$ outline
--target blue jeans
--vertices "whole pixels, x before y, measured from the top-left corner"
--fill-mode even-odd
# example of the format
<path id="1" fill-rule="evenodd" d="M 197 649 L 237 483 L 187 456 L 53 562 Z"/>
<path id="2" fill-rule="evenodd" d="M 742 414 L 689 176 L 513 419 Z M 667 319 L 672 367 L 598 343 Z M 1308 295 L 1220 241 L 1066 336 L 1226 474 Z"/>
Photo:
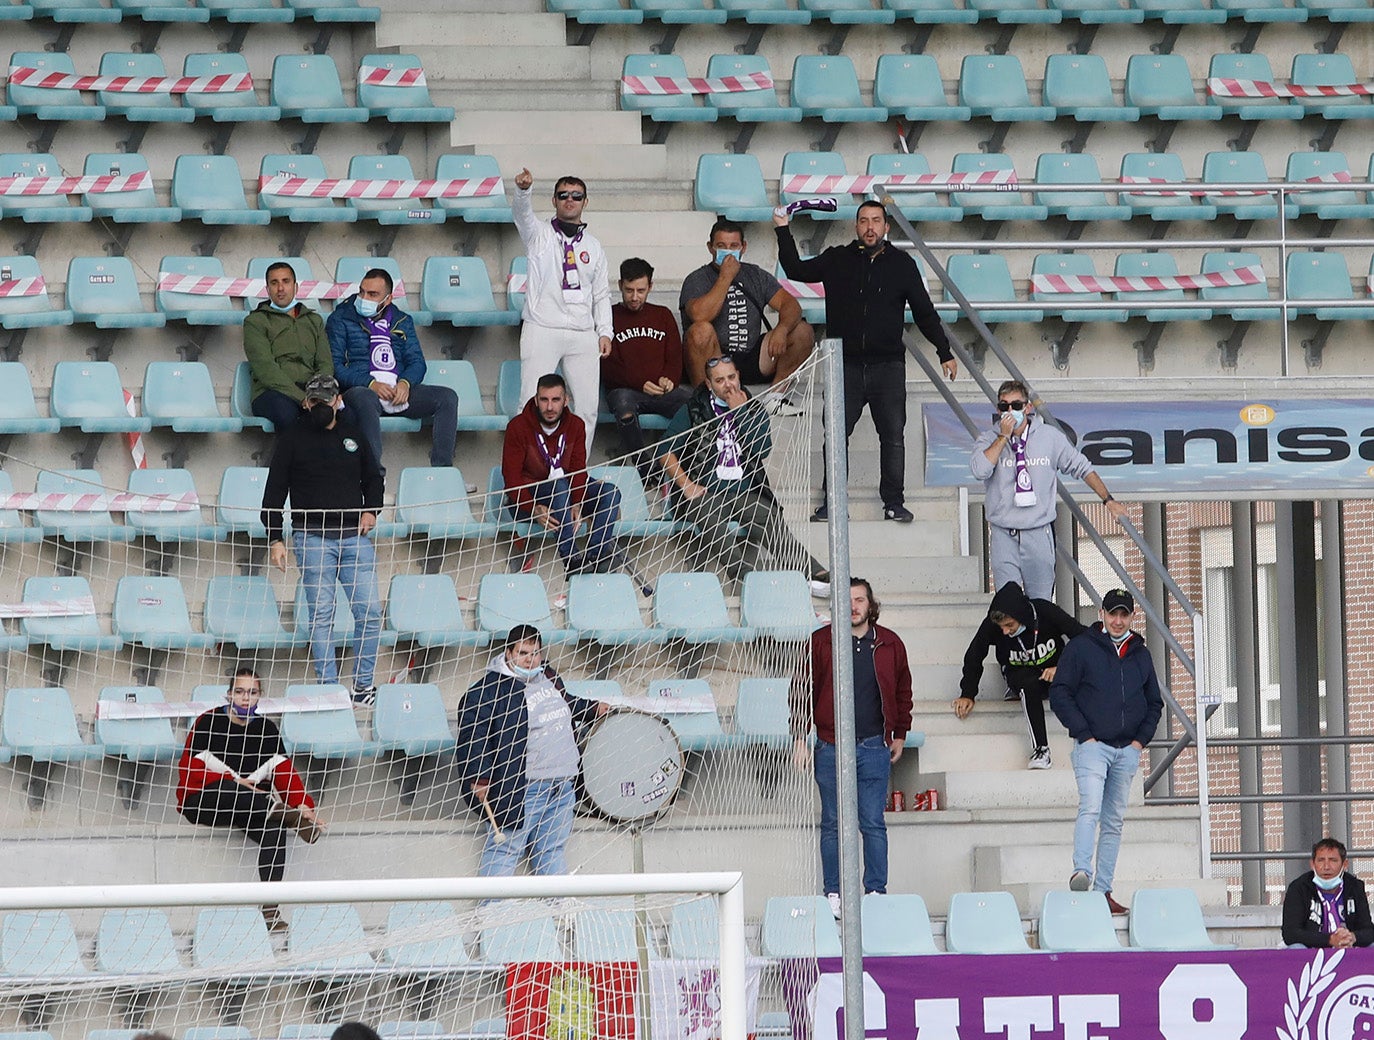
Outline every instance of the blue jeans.
<path id="1" fill-rule="evenodd" d="M 888 844 L 884 813 L 888 792 L 891 762 L 889 749 L 881 736 L 874 736 L 858 743 L 856 747 L 857 797 L 858 822 L 862 841 L 864 865 L 863 883 L 865 892 L 885 893 L 888 873 Z M 835 745 L 817 740 L 814 756 L 815 775 L 821 803 L 820 844 L 824 893 L 840 892 L 838 834 L 837 755 Z"/>
<path id="2" fill-rule="evenodd" d="M 456 438 L 458 402 L 455 392 L 447 387 L 418 384 L 410 387 L 409 407 L 398 415 L 402 418 L 414 419 L 433 418 L 430 465 L 436 467 L 452 465 Z M 380 464 L 382 457 L 380 418 L 384 414 L 379 396 L 368 387 L 353 387 L 344 393 L 345 403 L 360 434 Z"/>
<path id="3" fill-rule="evenodd" d="M 1139 766 L 1141 751 L 1130 745 L 1117 749 L 1099 741 L 1076 743 L 1070 755 L 1079 793 L 1079 805 L 1074 831 L 1073 870 L 1088 872 L 1093 878 L 1093 891 L 1112 892 L 1115 868 L 1121 842 L 1121 831 L 1132 780 Z M 1096 850 L 1096 869 L 1094 869 L 1094 846 Z"/>
<path id="4" fill-rule="evenodd" d="M 524 823 L 518 831 L 506 833 L 503 843 L 496 845 L 494 831 L 489 827 L 479 866 L 479 876 L 513 876 L 523 855 L 528 854 L 530 873 L 538 875 L 567 874 L 565 849 L 572 830 L 575 796 L 573 779 L 561 779 L 528 781 L 524 801 Z"/>
<path id="5" fill-rule="evenodd" d="M 585 487 L 585 495 L 581 505 L 581 515 L 589 526 L 584 558 L 589 561 L 601 560 L 611 555 L 615 548 L 614 526 L 620 515 L 620 493 L 614 484 L 588 478 Z M 566 563 L 574 554 L 576 530 L 572 523 L 570 485 L 567 477 L 544 481 L 532 489 L 534 503 L 547 506 L 558 525 L 556 533 L 558 555 Z"/>
<path id="6" fill-rule="evenodd" d="M 309 631 L 311 655 L 317 677 L 323 683 L 337 683 L 338 675 L 333 639 L 336 582 L 342 585 L 355 620 L 355 660 L 353 677 L 355 685 L 365 687 L 373 684 L 382 615 L 377 587 L 375 550 L 370 539 L 359 535 L 342 538 L 323 537 L 317 534 L 295 531 L 292 536 L 297 563 L 301 572 L 309 609 Z"/>

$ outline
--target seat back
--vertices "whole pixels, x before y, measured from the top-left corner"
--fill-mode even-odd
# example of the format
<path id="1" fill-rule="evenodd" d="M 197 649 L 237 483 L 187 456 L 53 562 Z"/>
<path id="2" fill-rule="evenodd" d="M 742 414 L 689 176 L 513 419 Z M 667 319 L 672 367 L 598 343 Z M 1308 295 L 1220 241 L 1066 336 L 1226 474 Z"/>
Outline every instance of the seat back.
<path id="1" fill-rule="evenodd" d="M 399 748 L 407 754 L 433 754 L 455 744 L 441 692 L 438 686 L 430 683 L 386 683 L 379 687 L 374 708 L 372 730 L 375 740 L 385 747 Z"/>
<path id="2" fill-rule="evenodd" d="M 226 526 L 229 532 L 241 532 L 256 537 L 266 537 L 265 528 L 261 520 L 261 506 L 267 475 L 267 467 L 230 466 L 225 468 L 222 474 L 218 498 L 217 513 L 218 522 Z"/>
<path id="3" fill-rule="evenodd" d="M 674 958 L 712 960 L 718 958 L 720 949 L 718 908 L 715 900 L 707 898 L 696 898 L 683 902 L 674 902 L 670 913 L 668 939 L 670 956 Z"/>
<path id="4" fill-rule="evenodd" d="M 1046 892 L 1042 904 L 1039 928 L 1039 949 L 1060 952 L 1117 950 L 1122 947 L 1116 936 L 1111 913 L 1103 893 L 1051 890 Z"/>
<path id="5" fill-rule="evenodd" d="M 949 105 L 937 61 L 932 54 L 903 54 L 893 53 L 880 55 L 876 66 L 874 85 L 874 104 L 892 109 L 904 109 L 912 107 L 945 107 Z"/>
<path id="6" fill-rule="evenodd" d="M 349 179 L 372 180 L 392 180 L 403 181 L 416 179 L 409 158 L 400 154 L 389 155 L 355 155 L 349 160 L 348 175 Z M 408 196 L 396 198 L 368 198 L 352 197 L 346 200 L 349 207 L 355 209 L 362 215 L 387 211 L 403 211 L 422 210 L 430 207 L 429 201 Z"/>
<path id="7" fill-rule="evenodd" d="M 1317 181 L 1329 181 L 1351 178 L 1351 171 L 1345 153 L 1336 151 L 1291 152 L 1287 163 L 1285 179 L 1292 182 Z M 1326 205 L 1351 205 L 1361 201 L 1357 192 L 1332 190 L 1316 192 L 1294 192 L 1289 197 L 1289 202 L 1311 207 Z"/>
<path id="8" fill-rule="evenodd" d="M 38 418 L 38 413 L 27 366 L 21 362 L 0 362 L 0 420 Z M 0 261 L 1 266 L 7 261 Z"/>
<path id="9" fill-rule="evenodd" d="M 106 910 L 102 916 L 97 930 L 95 948 L 95 963 L 98 971 L 119 974 L 155 974 L 178 971 L 182 967 L 168 917 L 163 910 L 150 908 L 119 908 Z"/>
<path id="10" fill-rule="evenodd" d="M 366 951 L 367 941 L 361 920 L 356 909 L 350 904 L 304 904 L 293 908 L 288 935 L 288 949 L 293 961 L 303 957 L 310 957 L 300 966 L 313 971 L 342 971 L 373 968 L 373 957 Z"/>
<path id="11" fill-rule="evenodd" d="M 218 294 L 203 294 L 165 290 L 156 288 L 154 299 L 156 309 L 173 318 L 207 312 L 234 312 L 238 309 L 230 296 Z M 159 269 L 159 285 L 164 274 L 200 278 L 222 278 L 226 276 L 221 261 L 216 257 L 185 256 L 163 256 Z"/>
<path id="12" fill-rule="evenodd" d="M 1179 272 L 1176 257 L 1167 253 L 1118 253 L 1113 274 L 1120 277 L 1176 276 Z M 1156 302 L 1162 300 L 1184 300 L 1183 289 L 1153 289 L 1149 290 L 1118 292 L 1116 298 L 1118 302 L 1125 303 Z"/>
<path id="13" fill-rule="evenodd" d="M 515 289 L 511 287 L 514 278 L 523 279 L 527 277 L 528 267 L 527 257 L 522 255 L 512 258 L 509 267 L 506 293 L 507 309 L 517 313 L 523 310 L 526 293 L 524 289 Z"/>
<path id="14" fill-rule="evenodd" d="M 1173 106 L 1192 106 L 1198 104 L 1186 58 L 1178 54 L 1136 54 L 1129 58 L 1123 95 L 1127 104 L 1138 106 L 1144 111 Z"/>
<path id="15" fill-rule="evenodd" d="M 442 180 L 452 179 L 481 181 L 502 178 L 499 164 L 493 156 L 485 154 L 472 154 L 447 153 L 440 156 L 436 164 L 435 178 Z M 467 218 L 484 211 L 497 211 L 507 220 L 511 219 L 509 204 L 504 193 L 496 193 L 491 195 L 441 199 L 436 200 L 438 207 L 445 210 L 454 211 Z"/>
<path id="16" fill-rule="evenodd" d="M 467 312 L 489 312 L 497 310 L 489 275 L 484 259 L 474 256 L 432 256 L 426 259 L 423 269 L 421 289 L 421 308 L 437 315 Z"/>
<path id="17" fill-rule="evenodd" d="M 1357 76 L 1350 56 L 1342 53 L 1318 53 L 1314 54 L 1296 54 L 1292 60 L 1290 82 L 1295 85 L 1306 86 L 1335 86 L 1356 84 L 1363 81 Z M 1358 96 L 1344 97 L 1323 97 L 1319 101 L 1323 111 L 1332 107 L 1366 107 L 1370 104 L 1366 98 Z M 1307 105 L 1313 104 L 1315 99 L 1307 99 Z"/>
<path id="18" fill-rule="evenodd" d="M 780 107 L 775 89 L 767 89 L 707 94 L 704 103 L 724 113 L 733 113 L 741 110 L 765 108 L 776 109 Z M 771 70 L 767 58 L 761 55 L 714 54 L 709 58 L 706 75 L 711 78 L 721 78 L 733 76 L 745 76 L 761 73 L 771 76 Z"/>
<path id="19" fill-rule="evenodd" d="M 90 210 L 81 211 L 73 208 L 73 197 L 63 193 L 45 195 L 10 195 L 0 196 L 0 206 L 7 216 L 16 216 L 25 211 L 44 210 L 71 210 L 68 214 L 43 214 L 44 218 L 55 217 L 62 219 L 90 219 Z M 0 153 L 0 177 L 61 177 L 64 171 L 54 155 L 47 153 Z"/>
<path id="20" fill-rule="evenodd" d="M 69 361 L 54 365 L 51 393 L 51 412 L 66 424 L 86 419 L 127 416 L 123 390 L 117 366 L 113 362 Z"/>
<path id="21" fill-rule="evenodd" d="M 189 77 L 203 77 L 238 74 L 249 74 L 248 63 L 241 53 L 215 53 L 187 53 L 183 65 L 183 75 Z M 259 105 L 254 90 L 213 93 L 203 93 L 189 92 L 183 95 L 183 105 L 201 112 L 216 109 L 255 108 Z"/>
<path id="22" fill-rule="evenodd" d="M 108 718 L 98 714 L 94 726 L 95 739 L 104 747 L 107 754 L 118 755 L 134 761 L 169 760 L 177 755 L 181 746 L 173 731 L 170 718 Z M 165 701 L 163 693 L 159 688 L 151 686 L 108 686 L 101 689 L 99 696 L 100 701 L 124 702 L 139 704 L 159 704 Z M 139 580 L 125 577 L 121 582 Z M 116 615 L 119 610 L 117 590 Z M 166 581 L 177 582 L 173 577 Z M 117 621 L 114 629 L 120 630 Z"/>
<path id="23" fill-rule="evenodd" d="M 1215 945 L 1208 934 L 1196 894 L 1189 888 L 1141 889 L 1135 892 L 1129 920 L 1130 946 L 1146 949 L 1161 950 L 1209 949 Z"/>
<path id="24" fill-rule="evenodd" d="M 1264 183 L 1270 179 L 1261 153 L 1253 151 L 1213 151 L 1206 154 L 1202 169 L 1202 181 L 1211 184 L 1244 183 Z M 1252 201 L 1262 204 L 1274 204 L 1271 197 L 1258 196 Z"/>
<path id="25" fill-rule="evenodd" d="M 396 515 L 399 522 L 414 525 L 447 525 L 476 522 L 471 507 L 464 478 L 460 470 L 454 467 L 408 467 L 402 471 L 396 494 Z"/>
<path id="26" fill-rule="evenodd" d="M 294 640 L 282 625 L 280 609 L 269 581 L 265 576 L 219 575 L 208 581 L 204 609 L 204 628 L 222 642 L 230 642 L 239 645 L 290 645 Z"/>
<path id="27" fill-rule="evenodd" d="M 137 314 L 145 311 L 140 299 L 136 275 L 130 261 L 124 257 L 74 257 L 69 262 L 67 280 L 67 302 L 78 320 L 90 320 L 92 316 L 116 314 Z"/>
<path id="28" fill-rule="evenodd" d="M 791 88 L 792 103 L 805 111 L 829 108 L 856 108 L 865 107 L 852 59 L 844 55 L 799 55 L 794 61 Z"/>
<path id="29" fill-rule="evenodd" d="M 145 371 L 142 401 L 143 413 L 158 425 L 166 425 L 175 419 L 198 418 L 222 419 L 216 400 L 215 390 L 208 367 L 203 362 L 155 361 L 149 363 Z"/>
<path id="30" fill-rule="evenodd" d="M 1105 60 L 1098 54 L 1053 54 L 1046 59 L 1042 97 L 1044 104 L 1063 109 L 1082 107 L 1108 107 L 1116 105 Z"/>
<path id="31" fill-rule="evenodd" d="M 376 113 L 385 113 L 394 109 L 434 107 L 427 85 L 422 82 L 418 84 L 390 86 L 364 83 L 360 79 L 357 90 L 357 103 Z M 391 54 L 371 53 L 363 56 L 359 64 L 391 70 L 417 70 L 423 68 L 419 57 L 413 54 Z"/>
<path id="32" fill-rule="evenodd" d="M 948 951 L 960 953 L 1016 953 L 1029 952 L 1019 912 L 1014 897 L 1005 891 L 956 893 L 951 899 L 946 928 L 946 947 Z"/>
<path id="33" fill-rule="evenodd" d="M 638 955 L 634 910 L 628 907 L 603 907 L 579 911 L 574 920 L 573 956 L 579 961 L 635 961 Z"/>
<path id="34" fill-rule="evenodd" d="M 723 591 L 718 576 L 709 572 L 669 572 L 660 576 L 654 601 L 654 620 L 660 627 L 677 630 L 705 630 L 731 626 Z"/>
<path id="35" fill-rule="evenodd" d="M 1229 272 L 1238 268 L 1263 265 L 1260 256 L 1255 253 L 1239 251 L 1206 252 L 1201 259 L 1201 274 Z M 1267 285 L 1262 281 L 1252 285 L 1220 286 L 1205 286 L 1199 290 L 1199 298 L 1203 300 L 1265 300 L 1269 295 Z"/>
<path id="36" fill-rule="evenodd" d="M 454 391 L 458 398 L 458 415 L 461 423 L 462 419 L 489 417 L 489 413 L 483 400 L 475 369 L 471 361 L 461 359 L 427 361 L 425 380 L 426 385 L 445 386 Z"/>
<path id="37" fill-rule="evenodd" d="M 132 53 L 128 52 L 106 52 L 100 57 L 99 76 L 166 77 L 167 71 L 161 57 L 155 52 Z M 96 93 L 97 102 L 113 112 L 119 112 L 147 108 L 178 108 L 177 95 L 165 93 L 101 90 Z"/>
<path id="38" fill-rule="evenodd" d="M 87 974 L 88 970 L 81 958 L 78 940 L 71 920 L 65 912 L 58 910 L 20 911 L 7 913 L 0 924 L 0 971 L 9 976 L 78 976 Z"/>
<path id="39" fill-rule="evenodd" d="M 157 207 L 157 199 L 150 179 L 148 187 L 116 191 L 107 190 L 87 192 L 84 197 L 85 204 L 90 207 L 96 216 L 105 215 L 119 209 L 135 207 Z M 85 159 L 83 173 L 89 176 L 128 176 L 134 174 L 151 172 L 146 159 L 141 153 L 89 153 Z"/>
<path id="40" fill-rule="evenodd" d="M 197 969 L 240 968 L 245 965 L 269 968 L 275 961 L 272 943 L 261 911 L 255 906 L 215 906 L 201 909 L 197 914 L 192 940 L 192 962 Z"/>
<path id="41" fill-rule="evenodd" d="M 271 103 L 289 109 L 301 111 L 312 109 L 346 107 L 337 67 L 332 57 L 326 54 L 282 54 L 275 58 L 272 68 L 270 91 Z"/>
<path id="42" fill-rule="evenodd" d="M 636 77 L 650 79 L 662 77 L 686 79 L 689 74 L 682 58 L 675 54 L 630 54 L 625 56 L 622 67 L 622 78 Z M 621 81 L 620 106 L 623 111 L 651 111 L 657 109 L 684 108 L 697 108 L 696 98 L 690 94 L 644 95 L 631 93 Z"/>
<path id="43" fill-rule="evenodd" d="M 483 928 L 481 932 L 482 962 L 490 964 L 502 964 L 538 961 L 558 961 L 562 959 L 557 933 L 556 923 L 545 907 L 526 903 L 518 907 L 525 913 L 538 916 Z"/>
<path id="44" fill-rule="evenodd" d="M 462 968 L 471 962 L 462 940 L 462 924 L 453 906 L 444 901 L 394 902 L 388 913 L 386 928 L 388 944 L 382 951 L 383 960 L 388 964 L 399 967 Z"/>
<path id="45" fill-rule="evenodd" d="M 822 896 L 775 896 L 769 898 L 766 905 L 761 934 L 761 952 L 765 957 L 788 958 L 840 957 L 841 953 L 839 930 L 826 898 Z"/>
<path id="46" fill-rule="evenodd" d="M 30 295 L 12 295 L 0 297 L 0 321 L 8 316 L 24 314 L 48 313 L 54 310 L 45 285 L 44 291 Z M 15 255 L 0 257 L 0 281 L 20 281 L 32 278 L 42 279 L 43 275 L 36 259 L 32 256 Z M 16 361 L 5 364 L 21 364 Z"/>
<path id="47" fill-rule="evenodd" d="M 938 952 L 934 942 L 927 906 L 922 897 L 916 894 L 891 894 L 869 893 L 863 896 L 861 907 L 863 943 L 863 955 L 868 956 L 918 956 Z"/>
<path id="48" fill-rule="evenodd" d="M 631 578 L 625 573 L 607 574 L 581 574 L 572 576 L 568 581 L 567 618 L 569 627 L 585 633 L 596 632 L 638 632 L 646 628 L 639 610 L 637 590 Z"/>
<path id="49" fill-rule="evenodd" d="M 786 678 L 768 678 L 753 677 L 740 680 L 735 718 L 735 730 L 742 735 L 780 745 L 791 741 L 789 697 L 790 680 Z"/>
<path id="50" fill-rule="evenodd" d="M 287 712 L 283 714 L 280 725 L 283 741 L 288 754 L 304 753 L 316 758 L 334 760 L 360 756 L 370 751 L 368 744 L 361 735 L 352 709 L 347 707 L 320 710 Z M 311 698 L 323 693 L 341 692 L 345 688 L 335 684 L 293 684 L 286 688 L 287 698 Z"/>
<path id="51" fill-rule="evenodd" d="M 157 642 L 157 636 L 189 634 L 191 630 L 187 600 L 180 579 L 170 576 L 125 575 L 117 583 L 112 613 L 112 629 L 127 641 L 134 642 L 147 638 Z"/>
<path id="52" fill-rule="evenodd" d="M 741 624 L 755 629 L 762 635 L 781 640 L 806 640 L 818 624 L 810 595 L 808 579 L 799 571 L 753 571 L 745 576 L 740 596 Z"/>
<path id="53" fill-rule="evenodd" d="M 38 616 L 21 618 L 20 629 L 34 641 L 51 643 L 100 635 L 99 621 L 92 605 L 89 613 L 76 613 L 66 616 Z M 77 601 L 91 600 L 92 594 L 88 580 L 80 576 L 61 577 L 35 577 L 25 580 L 23 598 L 26 603 L 68 603 L 73 610 L 81 610 Z M 45 493 L 41 481 L 37 489 L 39 493 Z M 64 740 L 60 743 L 76 743 L 80 741 Z"/>
<path id="54" fill-rule="evenodd" d="M 538 574 L 509 574 L 489 573 L 482 577 L 478 594 L 477 617 L 479 627 L 497 637 L 504 637 L 512 627 L 523 624 L 533 625 L 546 635 L 555 629 L 544 583 Z"/>
<path id="55" fill-rule="evenodd" d="M 202 155 L 179 155 L 174 165 L 171 186 L 171 202 L 190 215 L 216 210 L 248 210 L 248 205 L 243 181 L 236 159 L 230 155 Z"/>
<path id="56" fill-rule="evenodd" d="M 53 105 L 65 105 L 80 106 L 86 103 L 79 90 L 68 88 L 51 88 L 34 85 L 24 85 L 9 81 L 8 86 L 8 99 L 11 104 L 22 107 Z M 12 54 L 10 62 L 11 67 L 33 68 L 45 73 L 77 75 L 72 58 L 68 52 L 39 52 L 17 51 Z"/>
<path id="57" fill-rule="evenodd" d="M 971 302 L 1010 302 L 1016 298 L 1008 266 L 1005 257 L 996 254 L 988 255 L 957 254 L 947 257 L 946 270 L 950 279 Z M 948 301 L 953 299 L 946 288 L 945 296 Z M 991 313 L 984 318 L 996 319 L 996 315 Z"/>
<path id="58" fill-rule="evenodd" d="M 694 190 L 694 208 L 700 211 L 714 212 L 737 207 L 765 207 L 771 204 L 766 192 L 761 169 L 757 157 L 752 154 L 702 154 L 698 160 Z"/>
<path id="59" fill-rule="evenodd" d="M 3 736 L 3 743 L 17 752 L 21 749 L 38 749 L 79 746 L 84 743 L 79 732 L 72 702 L 67 690 L 59 687 L 13 688 L 6 691 L 0 717 L 0 732 Z"/>
<path id="60" fill-rule="evenodd" d="M 326 179 L 328 175 L 324 162 L 319 156 L 312 154 L 297 154 L 274 153 L 264 155 L 260 164 L 260 177 L 270 178 L 280 174 L 308 179 Z M 320 209 L 337 209 L 335 200 L 327 197 L 288 196 L 260 190 L 258 197 L 258 206 L 276 214 L 307 208 Z"/>
<path id="61" fill-rule="evenodd" d="M 397 632 L 401 639 L 424 635 L 429 638 L 440 633 L 465 633 L 469 630 L 463 616 L 460 602 L 452 577 L 444 574 L 426 575 L 392 575 L 387 602 L 387 627 Z"/>
<path id="62" fill-rule="evenodd" d="M 1030 99 L 1023 68 L 1019 59 L 1013 54 L 993 55 L 966 55 L 962 62 L 958 91 L 959 103 L 968 106 L 974 114 L 987 114 L 997 108 L 1030 106 Z"/>
<path id="63" fill-rule="evenodd" d="M 780 182 L 785 185 L 792 176 L 836 175 L 843 176 L 847 174 L 844 158 L 838 152 L 792 151 L 784 155 L 781 171 Z M 850 200 L 850 196 L 818 196 L 814 193 L 801 193 L 782 191 L 780 195 L 783 203 L 809 197 L 828 197 L 834 199 L 839 207 L 852 211 L 857 208 Z"/>

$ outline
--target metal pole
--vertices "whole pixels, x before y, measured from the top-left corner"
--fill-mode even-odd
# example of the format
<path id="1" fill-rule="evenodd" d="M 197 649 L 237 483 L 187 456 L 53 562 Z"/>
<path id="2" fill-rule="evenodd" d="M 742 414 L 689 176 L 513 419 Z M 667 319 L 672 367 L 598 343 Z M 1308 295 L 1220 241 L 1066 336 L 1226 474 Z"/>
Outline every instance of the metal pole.
<path id="1" fill-rule="evenodd" d="M 1348 731 L 1346 626 L 1335 621 L 1344 615 L 1343 575 L 1344 551 L 1342 503 L 1334 498 L 1321 501 L 1320 527 L 1322 558 L 1320 562 L 1322 626 L 1321 636 L 1325 667 L 1326 737 L 1344 737 Z M 1350 789 L 1349 758 L 1346 745 L 1338 741 L 1325 746 L 1326 763 L 1325 790 L 1332 793 L 1344 793 Z M 1328 825 L 1326 833 L 1353 838 L 1349 810 L 1347 803 L 1335 802 L 1328 807 Z"/>
<path id="2" fill-rule="evenodd" d="M 1233 502 L 1231 525 L 1232 569 L 1230 610 L 1235 683 L 1237 698 L 1237 732 L 1243 738 L 1257 738 L 1262 731 L 1260 720 L 1262 705 L 1259 689 L 1257 656 L 1258 650 L 1255 533 L 1255 505 L 1250 502 Z M 1263 806 L 1252 804 L 1239 808 L 1241 853 L 1261 852 L 1265 846 Z M 1240 747 L 1238 751 L 1239 792 L 1244 796 L 1261 793 L 1262 753 L 1259 747 Z M 1248 860 L 1242 866 L 1242 901 L 1247 904 L 1261 904 L 1265 897 L 1264 879 L 1266 867 L 1263 862 Z"/>
<path id="3" fill-rule="evenodd" d="M 826 350 L 824 412 L 827 495 L 831 588 L 831 633 L 835 722 L 840 881 L 842 913 L 843 994 L 845 1011 L 845 1040 L 864 1040 L 861 915 L 861 874 L 857 803 L 856 738 L 854 713 L 851 633 L 847 630 L 850 564 L 847 487 L 847 458 L 843 406 L 843 379 L 841 345 L 839 339 L 826 339 L 821 346 Z"/>
<path id="4" fill-rule="evenodd" d="M 1207 706 L 1220 703 L 1220 697 L 1214 695 L 1211 689 L 1209 664 L 1206 653 L 1206 636 L 1203 614 L 1194 614 L 1193 622 L 1195 673 L 1194 677 L 1197 715 L 1197 764 L 1198 776 L 1200 877 L 1204 879 L 1212 878 L 1211 849 L 1212 844 L 1209 799 L 1209 784 L 1205 711 Z"/>

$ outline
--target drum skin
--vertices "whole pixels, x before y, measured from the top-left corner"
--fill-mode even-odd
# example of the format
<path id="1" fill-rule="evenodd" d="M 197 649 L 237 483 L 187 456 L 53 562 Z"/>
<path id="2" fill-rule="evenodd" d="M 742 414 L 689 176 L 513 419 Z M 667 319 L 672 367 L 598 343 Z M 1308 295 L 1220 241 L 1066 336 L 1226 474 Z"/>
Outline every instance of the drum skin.
<path id="1" fill-rule="evenodd" d="M 591 726 L 583 740 L 581 750 L 583 790 L 588 800 L 598 812 L 612 820 L 633 822 L 653 819 L 671 805 L 680 787 L 683 774 L 683 754 L 671 727 L 662 718 L 642 711 L 620 708 L 612 711 Z"/>

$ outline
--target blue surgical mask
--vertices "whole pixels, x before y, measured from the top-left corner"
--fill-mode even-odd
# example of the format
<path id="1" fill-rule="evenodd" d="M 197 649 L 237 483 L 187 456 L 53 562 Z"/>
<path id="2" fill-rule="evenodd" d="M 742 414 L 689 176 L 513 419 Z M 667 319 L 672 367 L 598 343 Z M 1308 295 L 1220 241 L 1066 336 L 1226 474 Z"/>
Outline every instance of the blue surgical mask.
<path id="1" fill-rule="evenodd" d="M 283 313 L 289 313 L 294 310 L 297 301 L 293 298 L 291 302 L 284 306 L 279 305 L 269 300 L 269 306 L 272 310 Z"/>
<path id="2" fill-rule="evenodd" d="M 377 301 L 365 298 L 360 296 L 355 299 L 354 304 L 355 309 L 359 315 L 365 318 L 373 317 L 379 312 L 381 304 Z"/>
<path id="3" fill-rule="evenodd" d="M 712 394 L 711 399 L 714 404 L 719 407 L 724 408 L 728 407 L 727 402 Z"/>
<path id="4" fill-rule="evenodd" d="M 1328 891 L 1334 890 L 1341 885 L 1343 878 L 1343 874 L 1338 874 L 1334 877 L 1329 879 L 1325 879 L 1314 873 L 1314 882 L 1320 889 Z"/>
<path id="5" fill-rule="evenodd" d="M 715 250 L 715 262 L 717 266 L 722 265 L 727 257 L 734 257 L 736 260 L 740 260 L 742 256 L 742 250 L 737 249 L 733 250 L 719 248 Z"/>
<path id="6" fill-rule="evenodd" d="M 527 682 L 536 678 L 542 674 L 544 669 L 542 665 L 528 668 L 512 664 L 510 666 L 513 673 L 521 679 Z"/>
<path id="7" fill-rule="evenodd" d="M 1019 636 L 1026 631 L 1026 626 L 1022 623 L 1010 636 L 1012 638 L 1020 637 Z"/>
<path id="8" fill-rule="evenodd" d="M 1011 409 L 1010 414 L 1013 418 L 1015 425 L 1019 427 L 1025 421 L 1025 412 L 1021 409 Z"/>

